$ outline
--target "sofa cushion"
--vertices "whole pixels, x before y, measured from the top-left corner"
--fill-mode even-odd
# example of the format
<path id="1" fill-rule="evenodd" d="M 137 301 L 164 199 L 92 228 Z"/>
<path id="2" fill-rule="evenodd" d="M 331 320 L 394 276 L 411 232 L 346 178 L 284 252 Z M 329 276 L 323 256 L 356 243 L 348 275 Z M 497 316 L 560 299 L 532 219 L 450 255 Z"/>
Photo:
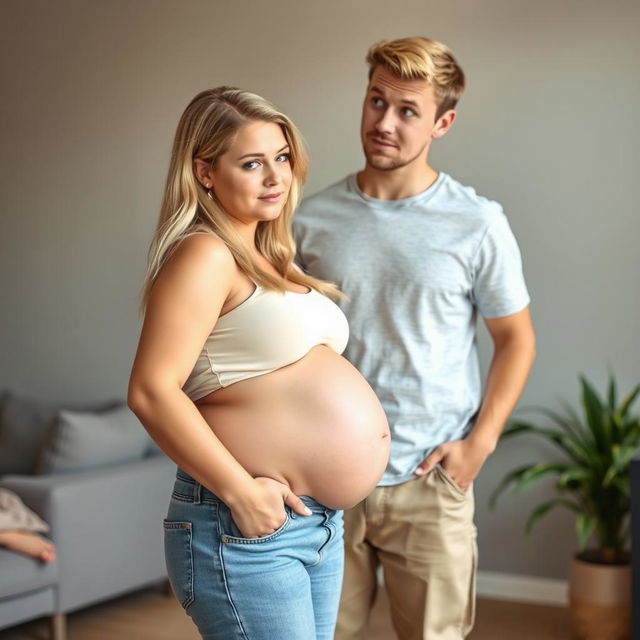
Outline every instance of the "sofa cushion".
<path id="1" fill-rule="evenodd" d="M 57 583 L 58 577 L 58 561 L 46 564 L 26 556 L 0 547 L 0 574 L 2 578 L 0 582 L 0 599 L 8 597 L 14 597 L 46 587 Z"/>
<path id="2" fill-rule="evenodd" d="M 8 474 L 33 474 L 38 463 L 43 445 L 54 424 L 58 412 L 62 407 L 80 411 L 104 411 L 122 404 L 113 400 L 99 403 L 86 403 L 70 405 L 64 405 L 21 395 L 12 391 L 4 391 L 0 400 L 0 476 Z"/>
<path id="3" fill-rule="evenodd" d="M 79 412 L 64 410 L 58 413 L 36 468 L 36 472 L 41 474 L 84 470 L 142 459 L 149 448 L 149 437 L 133 413 L 123 404 L 110 410 L 100 413 Z"/>
<path id="4" fill-rule="evenodd" d="M 28 474 L 33 473 L 43 441 L 53 422 L 57 411 L 59 407 L 53 404 L 21 396 L 7 390 L 3 395 L 0 407 L 0 475 L 9 474 Z"/>

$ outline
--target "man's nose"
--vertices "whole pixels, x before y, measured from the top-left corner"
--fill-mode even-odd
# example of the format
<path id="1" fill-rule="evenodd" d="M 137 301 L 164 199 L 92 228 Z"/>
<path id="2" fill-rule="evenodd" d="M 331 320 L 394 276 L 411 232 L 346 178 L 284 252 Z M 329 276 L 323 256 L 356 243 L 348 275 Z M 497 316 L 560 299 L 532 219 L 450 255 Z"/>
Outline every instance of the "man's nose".
<path id="1" fill-rule="evenodd" d="M 389 108 L 382 113 L 375 126 L 376 130 L 380 133 L 390 133 L 393 131 L 395 124 L 395 118 L 392 110 Z"/>

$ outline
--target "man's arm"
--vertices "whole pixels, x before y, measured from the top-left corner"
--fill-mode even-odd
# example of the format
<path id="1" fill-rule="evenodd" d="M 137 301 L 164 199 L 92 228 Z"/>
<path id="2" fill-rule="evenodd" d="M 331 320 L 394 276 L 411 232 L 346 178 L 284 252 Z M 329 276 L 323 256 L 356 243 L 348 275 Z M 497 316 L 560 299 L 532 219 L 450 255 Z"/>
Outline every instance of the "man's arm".
<path id="1" fill-rule="evenodd" d="M 485 319 L 485 323 L 493 342 L 494 352 L 488 375 L 483 402 L 474 426 L 468 437 L 480 447 L 492 452 L 495 448 L 505 423 L 516 405 L 523 391 L 535 357 L 535 337 L 531 321 L 530 313 L 528 307 L 521 312 L 501 318 Z"/>
<path id="2" fill-rule="evenodd" d="M 500 318 L 486 318 L 485 323 L 494 345 L 493 356 L 488 374 L 484 398 L 474 426 L 466 439 L 446 443 L 436 448 L 416 469 L 416 475 L 424 475 L 439 463 L 458 486 L 464 490 L 468 488 L 478 474 L 488 456 L 494 451 L 503 428 L 523 391 L 535 357 L 535 338 L 528 306 L 520 312 Z"/>

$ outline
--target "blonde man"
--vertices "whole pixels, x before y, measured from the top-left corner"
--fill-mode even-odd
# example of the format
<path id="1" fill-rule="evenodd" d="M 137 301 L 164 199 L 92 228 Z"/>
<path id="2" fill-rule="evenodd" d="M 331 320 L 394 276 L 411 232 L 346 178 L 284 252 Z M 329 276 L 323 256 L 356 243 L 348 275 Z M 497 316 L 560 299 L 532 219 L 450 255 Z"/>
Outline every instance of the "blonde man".
<path id="1" fill-rule="evenodd" d="M 504 424 L 522 392 L 534 358 L 535 342 L 518 247 L 501 207 L 428 164 L 431 141 L 444 137 L 456 119 L 455 106 L 464 89 L 464 73 L 447 46 L 426 38 L 415 37 L 377 43 L 368 51 L 369 79 L 362 111 L 361 138 L 366 161 L 364 169 L 303 202 L 295 222 L 300 264 L 312 275 L 337 283 L 350 299 L 339 302 L 350 322 L 351 336 L 345 355 L 363 373 L 383 403 L 392 432 L 390 464 L 373 494 L 345 514 L 346 570 L 336 639 L 366 638 L 367 620 L 377 589 L 376 570 L 382 564 L 394 628 L 401 639 L 458 640 L 466 636 L 473 626 L 477 557 L 472 484 L 489 455 L 493 452 Z M 483 397 L 475 342 L 477 313 L 482 316 L 493 342 L 493 357 Z"/>

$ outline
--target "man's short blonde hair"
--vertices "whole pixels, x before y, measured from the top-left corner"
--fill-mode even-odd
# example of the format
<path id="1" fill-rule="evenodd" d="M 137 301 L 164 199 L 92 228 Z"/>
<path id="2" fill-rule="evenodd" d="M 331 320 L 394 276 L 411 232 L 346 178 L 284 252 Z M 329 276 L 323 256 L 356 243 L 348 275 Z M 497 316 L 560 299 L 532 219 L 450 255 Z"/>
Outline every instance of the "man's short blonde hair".
<path id="1" fill-rule="evenodd" d="M 379 41 L 369 49 L 366 60 L 370 67 L 369 74 L 370 80 L 376 67 L 383 66 L 386 70 L 402 79 L 410 80 L 415 79 L 425 80 L 433 86 L 438 104 L 437 117 L 455 107 L 464 90 L 465 84 L 464 73 L 451 51 L 446 45 L 425 37 L 409 37 L 400 39 Z"/>

